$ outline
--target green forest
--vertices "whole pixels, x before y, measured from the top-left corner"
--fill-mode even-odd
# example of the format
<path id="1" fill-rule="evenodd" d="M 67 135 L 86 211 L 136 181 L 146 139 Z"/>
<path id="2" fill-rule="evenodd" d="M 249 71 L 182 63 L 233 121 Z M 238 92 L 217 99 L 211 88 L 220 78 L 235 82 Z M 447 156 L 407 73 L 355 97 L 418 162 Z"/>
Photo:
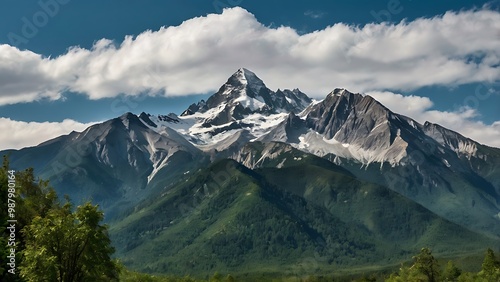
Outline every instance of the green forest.
<path id="1" fill-rule="evenodd" d="M 329 275 L 322 272 L 321 275 L 304 273 L 299 276 L 277 271 L 260 275 L 258 270 L 250 274 L 238 273 L 216 272 L 209 276 L 191 273 L 187 276 L 177 277 L 162 274 L 140 273 L 128 269 L 116 258 L 115 249 L 108 233 L 108 226 L 103 223 L 104 215 L 98 206 L 88 202 L 75 206 L 67 196 L 61 200 L 47 181 L 36 178 L 33 168 L 15 172 L 10 170 L 8 160 L 4 158 L 0 174 L 0 191 L 2 235 L 0 239 L 0 254 L 2 258 L 0 268 L 0 281 L 59 281 L 63 282 L 84 281 L 218 281 L 390 281 L 477 281 L 500 282 L 500 263 L 493 250 L 488 248 L 473 264 L 478 267 L 464 267 L 464 261 L 445 260 L 434 257 L 430 248 L 423 248 L 406 262 L 392 267 L 378 270 L 345 272 Z M 242 253 L 252 252 L 244 241 L 244 236 L 236 235 L 230 243 L 226 237 L 214 237 L 211 251 L 220 256 L 227 256 L 226 260 L 237 262 Z M 298 244 L 307 244 L 307 238 L 301 238 L 301 230 L 293 224 L 288 224 L 290 229 L 285 235 L 266 233 L 265 230 L 272 230 L 272 219 L 269 226 L 263 225 L 264 230 L 255 233 L 254 236 L 270 236 L 269 240 L 284 248 L 273 250 L 263 246 L 263 253 L 286 251 L 287 248 L 282 236 L 290 236 L 294 239 L 285 241 Z M 369 243 L 360 239 L 357 243 L 345 249 L 354 256 L 363 256 L 363 250 L 369 249 Z M 314 208 L 307 205 L 295 205 L 290 196 L 290 206 L 303 206 L 310 218 L 304 220 L 315 221 Z M 205 209 L 223 209 L 227 203 L 220 202 Z M 264 222 L 268 215 L 263 214 L 254 219 L 256 224 L 260 221 Z M 243 222 L 251 222 L 250 218 L 235 218 Z M 242 213 L 239 217 L 250 217 L 250 213 Z M 279 192 L 268 196 L 282 196 Z M 266 211 L 266 207 L 261 207 L 260 211 Z M 286 254 L 294 256 L 292 252 Z"/>

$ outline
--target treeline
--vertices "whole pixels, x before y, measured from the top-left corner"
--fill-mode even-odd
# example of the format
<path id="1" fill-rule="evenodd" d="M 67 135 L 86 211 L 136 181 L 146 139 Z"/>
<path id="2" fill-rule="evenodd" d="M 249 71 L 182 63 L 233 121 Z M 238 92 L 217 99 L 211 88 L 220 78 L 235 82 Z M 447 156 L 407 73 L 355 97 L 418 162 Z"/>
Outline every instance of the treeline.
<path id="1" fill-rule="evenodd" d="M 207 279 L 196 279 L 189 276 L 181 277 L 156 276 L 147 274 L 127 271 L 123 271 L 120 281 L 125 282 L 234 282 L 239 280 L 234 278 L 231 274 L 224 275 L 217 272 L 211 277 Z"/>
<path id="2" fill-rule="evenodd" d="M 88 202 L 75 208 L 67 197 L 63 202 L 58 197 L 47 181 L 35 179 L 33 169 L 16 172 L 10 169 L 8 159 L 4 156 L 3 163 L 0 169 L 0 223 L 2 232 L 0 238 L 0 281 L 8 282 L 13 281 L 59 281 L 63 282 L 84 281 L 118 281 L 121 267 L 111 257 L 114 251 L 111 245 L 106 226 L 101 224 L 103 214 L 98 207 Z"/>
<path id="3" fill-rule="evenodd" d="M 348 277 L 341 277 L 324 275 L 320 276 L 280 277 L 259 278 L 258 281 L 273 281 L 316 282 L 351 281 L 358 282 L 374 282 L 378 281 L 395 282 L 500 282 L 500 262 L 496 257 L 494 252 L 490 248 L 486 251 L 480 272 L 475 273 L 462 271 L 453 261 L 449 261 L 444 267 L 441 267 L 429 248 L 423 248 L 420 253 L 413 257 L 413 263 L 410 265 L 402 265 L 398 271 L 389 275 L 390 276 L 375 273 L 370 275 L 356 278 Z M 165 277 L 125 271 L 122 275 L 122 281 L 131 282 L 139 281 L 146 282 L 219 282 L 248 281 L 257 281 L 255 278 L 235 277 L 231 275 L 222 275 L 216 272 L 212 277 L 205 279 L 196 279 L 188 276 L 184 277 Z"/>
<path id="4" fill-rule="evenodd" d="M 487 249 L 480 272 L 475 273 L 469 272 L 465 272 L 458 268 L 453 261 L 448 261 L 448 262 L 442 271 L 442 269 L 428 248 L 423 248 L 417 256 L 413 257 L 413 264 L 410 266 L 402 266 L 397 273 L 392 274 L 389 278 L 384 281 L 389 282 L 414 282 L 421 281 L 438 282 L 442 281 L 473 282 L 500 282 L 500 262 L 495 256 L 494 251 L 490 249 Z"/>

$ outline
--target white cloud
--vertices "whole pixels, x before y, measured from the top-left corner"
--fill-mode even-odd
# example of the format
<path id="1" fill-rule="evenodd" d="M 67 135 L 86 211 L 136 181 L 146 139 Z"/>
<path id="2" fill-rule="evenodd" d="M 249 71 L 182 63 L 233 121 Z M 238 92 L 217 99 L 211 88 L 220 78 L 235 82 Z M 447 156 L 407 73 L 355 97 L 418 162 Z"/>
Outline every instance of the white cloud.
<path id="1" fill-rule="evenodd" d="M 45 122 L 41 123 L 37 122 L 29 122 L 17 121 L 6 118 L 0 118 L 0 132 L 3 132 L 0 136 L 0 150 L 11 149 L 18 149 L 31 146 L 35 146 L 43 142 L 61 135 L 67 134 L 73 131 L 82 131 L 94 123 L 83 124 L 70 119 L 66 119 L 61 122 Z"/>
<path id="2" fill-rule="evenodd" d="M 289 27 L 272 28 L 263 25 L 249 12 L 241 8 L 225 9 L 222 14 L 213 14 L 188 20 L 178 26 L 166 27 L 156 31 L 146 31 L 135 37 L 128 37 L 117 43 L 104 39 L 97 41 L 91 49 L 76 47 L 70 48 L 68 52 L 55 58 L 47 58 L 29 51 L 21 51 L 8 45 L 0 45 L 0 105 L 31 101 L 42 98 L 59 99 L 61 92 L 68 90 L 84 93 L 92 99 L 117 96 L 121 93 L 132 95 L 146 92 L 155 95 L 171 96 L 214 92 L 238 67 L 246 67 L 256 72 L 272 89 L 297 87 L 314 97 L 322 97 L 337 86 L 359 92 L 384 89 L 406 90 L 431 85 L 451 85 L 498 80 L 500 76 L 500 12 L 485 9 L 447 13 L 441 16 L 396 24 L 376 23 L 359 27 L 338 23 L 319 31 L 301 35 Z"/>
<path id="3" fill-rule="evenodd" d="M 439 124 L 447 128 L 455 131 L 478 142 L 491 146 L 500 148 L 500 121 L 496 121 L 490 125 L 483 123 L 472 118 L 479 116 L 475 109 L 465 108 L 452 112 L 432 110 L 433 103 L 429 98 L 417 96 L 406 96 L 386 91 L 382 92 L 378 91 L 373 91 L 366 94 L 371 96 L 393 111 L 407 116 L 414 119 L 422 124 L 426 121 Z"/>

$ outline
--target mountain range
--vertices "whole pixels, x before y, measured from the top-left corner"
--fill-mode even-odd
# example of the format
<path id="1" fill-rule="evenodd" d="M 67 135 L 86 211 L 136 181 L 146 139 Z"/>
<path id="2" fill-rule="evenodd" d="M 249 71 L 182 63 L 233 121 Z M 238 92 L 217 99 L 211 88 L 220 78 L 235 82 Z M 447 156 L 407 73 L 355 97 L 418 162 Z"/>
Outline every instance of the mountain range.
<path id="1" fill-rule="evenodd" d="M 45 142 L 34 147 L 0 152 L 9 155 L 13 168 L 34 167 L 40 178 L 49 179 L 59 194 L 67 194 L 76 202 L 92 199 L 104 209 L 118 253 L 127 265 L 146 272 L 209 273 L 213 270 L 244 272 L 272 266 L 295 271 L 305 258 L 316 257 L 320 266 L 341 267 L 379 263 L 393 263 L 422 246 L 432 246 L 438 253 L 447 254 L 475 251 L 486 246 L 500 246 L 500 149 L 486 146 L 439 125 L 428 122 L 421 124 L 411 118 L 395 113 L 368 95 L 352 93 L 345 89 L 335 89 L 321 101 L 313 100 L 299 90 L 270 90 L 255 73 L 243 68 L 235 72 L 219 90 L 207 99 L 191 105 L 179 115 L 173 113 L 161 115 L 127 113 L 111 120 Z"/>

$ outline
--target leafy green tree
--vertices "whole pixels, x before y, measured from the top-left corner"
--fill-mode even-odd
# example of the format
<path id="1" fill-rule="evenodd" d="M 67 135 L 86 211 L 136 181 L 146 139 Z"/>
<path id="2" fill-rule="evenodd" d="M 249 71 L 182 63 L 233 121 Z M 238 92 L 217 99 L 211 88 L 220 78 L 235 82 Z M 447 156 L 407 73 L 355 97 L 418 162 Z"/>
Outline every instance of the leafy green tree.
<path id="1" fill-rule="evenodd" d="M 104 215 L 96 207 L 88 203 L 79 207 L 73 213 L 70 203 L 61 207 L 56 193 L 50 186 L 48 181 L 36 179 L 33 168 L 15 173 L 15 194 L 16 244 L 16 265 L 21 272 L 22 279 L 18 276 L 19 271 L 14 275 L 8 274 L 4 264 L 0 267 L 0 281 L 111 281 L 117 278 L 119 270 L 110 257 L 114 251 L 110 244 L 106 226 L 100 225 Z M 4 155 L 2 167 L 0 167 L 0 202 L 3 206 L 7 206 L 6 201 L 9 190 L 7 178 L 9 174 L 9 161 Z M 6 232 L 5 224 L 8 218 L 7 209 L 0 209 L 0 216 L 2 232 L 0 239 L 0 255 L 4 258 L 8 250 L 5 243 L 10 232 Z"/>
<path id="2" fill-rule="evenodd" d="M 363 277 L 355 281 L 358 282 L 376 282 L 377 280 L 377 278 L 373 275 L 372 275 L 368 277 L 367 276 L 363 276 Z"/>
<path id="3" fill-rule="evenodd" d="M 17 219 L 22 229 L 23 227 L 30 224 L 33 219 L 37 216 L 44 217 L 51 209 L 60 207 L 57 195 L 54 189 L 49 185 L 49 181 L 45 180 L 36 179 L 33 168 L 29 168 L 16 174 L 16 183 L 18 196 L 17 200 L 17 207 L 16 211 L 17 215 Z"/>
<path id="4" fill-rule="evenodd" d="M 416 282 L 425 281 L 426 277 L 422 274 L 418 272 L 415 268 L 402 265 L 398 273 L 395 273 L 391 274 L 389 278 L 384 281 L 388 282 Z"/>
<path id="5" fill-rule="evenodd" d="M 58 281 L 62 282 L 85 281 L 112 281 L 118 279 L 118 267 L 111 259 L 111 255 L 114 251 L 110 244 L 106 226 L 100 224 L 103 218 L 103 214 L 97 207 L 87 203 L 78 207 L 73 213 L 71 204 L 67 203 L 61 208 L 49 210 L 45 217 L 37 216 L 31 222 L 23 231 L 26 238 L 26 248 L 24 252 L 24 260 L 21 266 L 21 276 L 27 281 Z"/>
<path id="6" fill-rule="evenodd" d="M 458 281 L 458 277 L 461 275 L 461 271 L 452 261 L 448 261 L 448 262 L 444 271 L 443 276 L 443 281 L 445 281 L 449 282 L 454 281 L 452 282 Z"/>
<path id="7" fill-rule="evenodd" d="M 484 278 L 489 281 L 500 281 L 500 263 L 496 258 L 494 252 L 489 247 L 486 252 L 485 257 L 482 264 L 482 268 L 478 275 L 483 278 Z"/>
<path id="8" fill-rule="evenodd" d="M 212 282 L 222 282 L 223 277 L 219 272 L 215 272 L 213 276 L 211 277 L 209 281 Z"/>
<path id="9" fill-rule="evenodd" d="M 19 231 L 29 224 L 37 216 L 44 216 L 51 209 L 60 207 L 57 195 L 54 189 L 50 186 L 48 181 L 40 180 L 36 180 L 33 169 L 29 168 L 15 173 L 15 206 L 16 232 L 17 248 L 24 248 L 24 236 Z M 7 172 L 10 171 L 8 158 L 4 155 L 3 164 L 0 173 L 0 202 L 2 203 L 7 200 L 8 191 Z M 6 209 L 0 210 L 0 216 L 2 219 L 7 218 Z M 1 206 L 7 206 L 7 204 Z"/>
<path id="10" fill-rule="evenodd" d="M 464 272 L 458 277 L 457 281 L 460 282 L 490 282 L 485 279 L 479 277 L 474 273 L 468 272 Z"/>
<path id="11" fill-rule="evenodd" d="M 409 268 L 403 265 L 400 269 L 398 273 L 391 274 L 389 278 L 384 281 L 391 282 L 421 282 L 435 282 L 440 281 L 440 271 L 439 266 L 436 259 L 432 255 L 430 249 L 426 248 L 422 248 L 419 254 L 413 257 L 414 261 L 413 265 Z"/>
<path id="12" fill-rule="evenodd" d="M 435 282 L 439 281 L 440 274 L 440 270 L 439 265 L 437 261 L 432 254 L 431 250 L 428 248 L 422 248 L 419 254 L 413 257 L 414 261 L 413 266 L 409 269 L 414 269 L 425 276 L 429 282 Z"/>
<path id="13" fill-rule="evenodd" d="M 21 251 L 24 247 L 24 239 L 20 231 L 31 221 L 32 215 L 41 213 L 36 205 L 28 206 L 27 203 L 35 203 L 38 201 L 30 198 L 32 194 L 37 194 L 45 198 L 48 189 L 42 189 L 37 183 L 33 182 L 33 170 L 28 170 L 21 172 L 15 172 L 11 170 L 7 156 L 3 156 L 2 166 L 0 168 L 0 206 L 5 208 L 0 209 L 0 226 L 1 230 L 0 243 L 0 254 L 3 259 L 9 254 L 11 248 L 15 249 L 16 253 L 15 259 L 16 269 L 13 269 L 15 273 L 9 273 L 10 267 L 6 269 L 4 262 L 0 268 L 0 281 L 8 282 L 13 281 L 22 281 L 19 276 L 19 272 L 17 268 L 22 261 Z M 11 232 L 6 228 L 8 219 L 16 220 L 15 225 L 15 241 L 8 241 Z M 8 204 L 13 206 L 12 219 L 7 210 Z M 14 187 L 9 187 L 9 180 L 13 180 Z M 40 203 L 48 203 L 48 201 L 39 200 Z M 8 199 L 15 201 L 8 203 Z M 48 200 L 53 196 L 49 196 Z M 29 195 L 27 192 L 31 192 Z"/>

